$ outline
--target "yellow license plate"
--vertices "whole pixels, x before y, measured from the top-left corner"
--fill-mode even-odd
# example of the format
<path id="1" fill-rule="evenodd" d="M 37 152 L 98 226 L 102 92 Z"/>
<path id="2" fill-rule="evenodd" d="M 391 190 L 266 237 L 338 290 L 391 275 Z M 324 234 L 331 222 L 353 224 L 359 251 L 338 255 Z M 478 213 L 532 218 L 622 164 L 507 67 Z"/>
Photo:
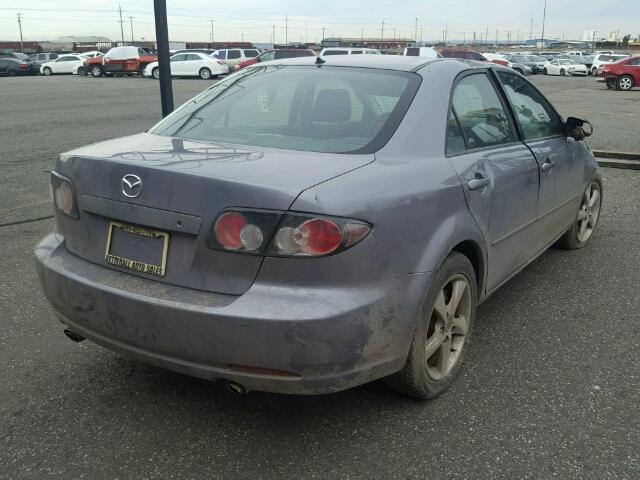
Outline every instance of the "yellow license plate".
<path id="1" fill-rule="evenodd" d="M 105 262 L 120 267 L 152 275 L 163 277 L 166 271 L 166 264 L 169 241 L 169 234 L 167 233 L 140 226 L 126 224 L 118 222 L 111 222 L 109 226 L 105 255 Z"/>

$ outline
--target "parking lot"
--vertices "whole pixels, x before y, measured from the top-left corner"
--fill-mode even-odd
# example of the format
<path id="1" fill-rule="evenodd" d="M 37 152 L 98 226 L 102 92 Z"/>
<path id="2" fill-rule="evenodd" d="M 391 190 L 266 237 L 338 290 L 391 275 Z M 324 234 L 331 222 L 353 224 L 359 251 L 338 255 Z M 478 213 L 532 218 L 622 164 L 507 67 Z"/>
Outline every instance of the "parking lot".
<path id="1" fill-rule="evenodd" d="M 145 130 L 161 118 L 157 81 L 137 78 L 87 78 L 67 77 L 0 78 L 0 241 L 4 248 L 0 260 L 0 306 L 4 327 L 0 333 L 0 478 L 364 478 L 638 478 L 640 474 L 640 366 L 638 359 L 640 301 L 637 292 L 640 281 L 640 171 L 604 169 L 604 211 L 595 236 L 587 249 L 576 251 L 549 250 L 480 306 L 471 349 L 459 380 L 443 396 L 427 403 L 410 400 L 376 383 L 337 394 L 317 397 L 294 397 L 255 392 L 243 397 L 230 395 L 222 386 L 126 360 L 89 342 L 74 344 L 65 337 L 38 287 L 32 255 L 33 244 L 54 228 L 48 191 L 48 174 L 57 155 L 76 146 Z M 536 77 L 531 78 L 563 113 L 592 120 L 596 133 L 588 140 L 594 149 L 639 152 L 640 91 L 614 92 L 590 78 Z M 199 80 L 175 80 L 174 94 L 177 106 L 210 84 Z"/>

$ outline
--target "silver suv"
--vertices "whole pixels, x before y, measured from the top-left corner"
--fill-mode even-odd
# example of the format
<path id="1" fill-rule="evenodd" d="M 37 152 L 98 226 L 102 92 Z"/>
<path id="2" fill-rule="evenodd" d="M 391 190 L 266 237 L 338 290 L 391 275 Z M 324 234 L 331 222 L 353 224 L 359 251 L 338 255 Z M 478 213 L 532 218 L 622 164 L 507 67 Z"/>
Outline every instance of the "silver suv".
<path id="1" fill-rule="evenodd" d="M 235 66 L 246 60 L 256 57 L 261 53 L 256 49 L 244 49 L 236 48 L 234 49 L 225 49 L 217 50 L 211 54 L 212 56 L 218 59 L 226 62 L 230 73 L 234 70 Z"/>

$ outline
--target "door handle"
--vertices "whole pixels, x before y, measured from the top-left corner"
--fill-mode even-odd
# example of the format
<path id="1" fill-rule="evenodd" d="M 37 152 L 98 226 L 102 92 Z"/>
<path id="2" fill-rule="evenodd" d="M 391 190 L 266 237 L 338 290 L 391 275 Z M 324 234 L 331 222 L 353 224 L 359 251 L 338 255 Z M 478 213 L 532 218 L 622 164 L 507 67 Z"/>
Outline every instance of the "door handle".
<path id="1" fill-rule="evenodd" d="M 467 182 L 469 190 L 473 191 L 476 190 L 482 189 L 490 185 L 490 179 L 485 177 L 477 177 Z"/>
<path id="2" fill-rule="evenodd" d="M 550 170 L 555 167 L 556 163 L 550 160 L 551 159 L 546 159 L 544 163 L 541 166 L 541 170 L 544 172 L 546 172 Z"/>

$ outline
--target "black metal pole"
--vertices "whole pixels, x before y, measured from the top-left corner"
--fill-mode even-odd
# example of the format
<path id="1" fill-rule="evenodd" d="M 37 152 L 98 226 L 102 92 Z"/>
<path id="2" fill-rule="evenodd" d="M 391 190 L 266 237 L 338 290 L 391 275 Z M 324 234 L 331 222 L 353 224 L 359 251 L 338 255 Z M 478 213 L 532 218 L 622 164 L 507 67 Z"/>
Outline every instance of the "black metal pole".
<path id="1" fill-rule="evenodd" d="M 160 92 L 161 96 L 162 113 L 163 117 L 167 116 L 173 111 L 174 107 L 170 67 L 167 17 L 166 0 L 154 0 L 155 25 L 156 29 L 156 39 L 158 55 Z"/>

